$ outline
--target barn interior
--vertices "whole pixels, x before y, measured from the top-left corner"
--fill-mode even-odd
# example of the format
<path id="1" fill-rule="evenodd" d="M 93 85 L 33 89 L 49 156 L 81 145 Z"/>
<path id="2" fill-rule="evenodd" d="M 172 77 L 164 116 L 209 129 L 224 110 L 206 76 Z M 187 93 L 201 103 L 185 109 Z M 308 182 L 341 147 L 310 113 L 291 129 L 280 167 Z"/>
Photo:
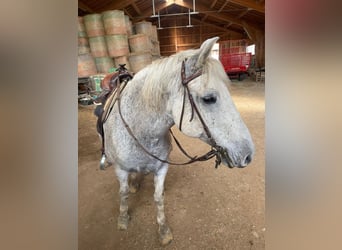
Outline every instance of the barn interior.
<path id="1" fill-rule="evenodd" d="M 200 0 L 166 0 L 162 1 L 150 0 L 131 1 L 87 0 L 80 0 L 78 6 L 78 15 L 81 17 L 96 13 L 100 14 L 112 10 L 118 10 L 122 11 L 132 27 L 132 31 L 129 35 L 140 33 L 141 27 L 138 32 L 134 30 L 134 26 L 146 22 L 151 23 L 157 34 L 151 47 L 158 47 L 159 53 L 154 55 L 168 56 L 183 50 L 198 48 L 202 42 L 211 37 L 218 36 L 220 45 L 217 52 L 220 56 L 223 54 L 239 52 L 246 52 L 247 46 L 252 45 L 253 51 L 249 62 L 248 75 L 251 75 L 254 80 L 258 76 L 257 72 L 265 71 L 265 1 L 241 0 L 233 0 L 235 1 L 221 0 L 208 1 Z M 102 35 L 96 34 L 90 36 L 102 36 L 117 33 L 103 31 Z M 95 56 L 95 57 L 104 56 L 105 54 Z M 79 45 L 83 43 L 79 39 Z"/>
<path id="2" fill-rule="evenodd" d="M 101 83 L 106 75 L 114 72 L 122 62 L 134 75 L 155 60 L 173 55 L 181 51 L 199 48 L 206 39 L 217 36 L 219 40 L 212 52 L 212 56 L 220 60 L 231 82 L 228 88 L 238 110 L 251 133 L 256 149 L 255 155 L 251 165 L 243 169 L 214 168 L 214 159 L 207 162 L 197 162 L 185 167 L 171 166 L 165 184 L 165 213 L 173 232 L 173 240 L 165 249 L 265 249 L 265 158 L 264 153 L 265 71 L 265 2 L 261 0 L 130 0 L 124 1 L 98 0 L 78 0 L 78 104 L 79 189 L 79 249 L 160 249 L 157 232 L 156 209 L 153 197 L 153 176 L 149 175 L 144 178 L 141 189 L 137 194 L 130 194 L 129 201 L 131 219 L 127 231 L 119 231 L 116 226 L 119 209 L 119 184 L 112 168 L 98 169 L 101 156 L 101 142 L 96 131 L 96 121 L 94 100 L 101 90 Z M 190 138 L 173 128 L 180 141 L 195 155 L 205 152 L 210 147 L 197 139 Z M 127 29 L 117 33 L 119 26 L 110 26 L 109 21 L 121 19 Z M 181 162 L 183 157 L 173 142 L 174 149 L 169 158 Z M 149 52 L 146 56 L 146 45 Z"/>
<path id="3" fill-rule="evenodd" d="M 98 13 L 109 10 L 123 10 L 133 23 L 144 21 L 152 22 L 158 29 L 158 35 L 161 51 L 161 55 L 166 56 L 185 49 L 196 48 L 205 40 L 210 37 L 219 36 L 221 40 L 248 39 L 248 42 L 256 45 L 256 52 L 257 62 L 259 67 L 264 67 L 265 13 L 265 4 L 263 0 L 254 1 L 246 0 L 216 0 L 212 1 L 196 0 L 191 1 L 175 0 L 166 0 L 162 1 L 152 0 L 129 1 L 89 0 L 79 0 L 79 16 L 83 16 L 87 14 Z"/>

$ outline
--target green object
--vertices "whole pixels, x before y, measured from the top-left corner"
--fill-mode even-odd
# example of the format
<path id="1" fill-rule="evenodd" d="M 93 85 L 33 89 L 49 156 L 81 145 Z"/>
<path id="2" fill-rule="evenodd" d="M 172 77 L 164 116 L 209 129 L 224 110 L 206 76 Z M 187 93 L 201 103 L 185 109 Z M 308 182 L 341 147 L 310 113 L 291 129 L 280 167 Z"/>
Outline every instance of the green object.
<path id="1" fill-rule="evenodd" d="M 95 91 L 102 91 L 101 86 L 101 78 L 96 77 L 94 80 L 95 80 Z"/>
<path id="2" fill-rule="evenodd" d="M 97 74 L 99 75 L 94 75 L 90 76 L 91 82 L 92 87 L 93 91 L 97 92 L 101 92 L 102 91 L 101 84 L 102 80 L 104 79 L 105 75 Z"/>
<path id="3" fill-rule="evenodd" d="M 111 68 L 108 70 L 108 73 L 112 73 L 116 71 L 118 69 L 114 67 Z"/>

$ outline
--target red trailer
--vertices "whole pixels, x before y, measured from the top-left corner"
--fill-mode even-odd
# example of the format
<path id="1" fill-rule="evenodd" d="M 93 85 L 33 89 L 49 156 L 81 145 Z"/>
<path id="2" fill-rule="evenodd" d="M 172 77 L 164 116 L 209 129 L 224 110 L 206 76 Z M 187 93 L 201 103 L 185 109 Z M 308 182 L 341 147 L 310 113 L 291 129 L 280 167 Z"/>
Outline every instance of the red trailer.
<path id="1" fill-rule="evenodd" d="M 248 76 L 248 71 L 251 61 L 251 57 L 252 57 L 251 53 L 239 53 L 235 54 L 221 54 L 220 56 L 220 60 L 224 68 L 224 69 L 230 78 L 238 78 L 239 81 L 243 80 L 243 79 L 247 74 Z"/>

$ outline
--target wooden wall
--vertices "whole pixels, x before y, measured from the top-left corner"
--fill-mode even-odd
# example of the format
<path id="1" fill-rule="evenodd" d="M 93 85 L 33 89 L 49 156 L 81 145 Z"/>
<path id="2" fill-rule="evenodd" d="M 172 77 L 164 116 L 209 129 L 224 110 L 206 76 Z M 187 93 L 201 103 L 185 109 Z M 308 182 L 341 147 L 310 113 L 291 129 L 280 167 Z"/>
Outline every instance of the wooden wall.
<path id="1" fill-rule="evenodd" d="M 175 18 L 166 20 L 163 24 L 161 21 L 160 27 L 163 29 L 158 29 L 158 39 L 159 37 L 161 56 L 168 56 L 183 50 L 199 48 L 202 42 L 207 39 L 215 36 L 219 36 L 221 40 L 235 39 L 239 39 L 246 38 L 246 36 L 244 37 L 239 33 L 231 31 L 232 32 L 227 32 L 226 30 L 222 30 L 213 25 L 202 25 L 200 26 L 198 21 L 194 20 L 190 21 L 193 27 L 186 27 L 189 23 L 188 18 Z M 155 23 L 156 26 L 159 27 L 159 23 Z"/>

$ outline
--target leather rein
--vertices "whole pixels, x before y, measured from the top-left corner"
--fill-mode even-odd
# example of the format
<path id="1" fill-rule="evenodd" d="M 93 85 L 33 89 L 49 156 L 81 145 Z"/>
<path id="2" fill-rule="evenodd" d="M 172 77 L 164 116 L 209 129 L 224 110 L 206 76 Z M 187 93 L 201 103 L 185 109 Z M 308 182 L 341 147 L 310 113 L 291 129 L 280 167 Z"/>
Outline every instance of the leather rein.
<path id="1" fill-rule="evenodd" d="M 220 146 L 216 142 L 212 136 L 193 99 L 188 86 L 189 82 L 202 75 L 202 71 L 199 70 L 193 74 L 186 78 L 185 67 L 185 59 L 183 62 L 182 60 L 181 77 L 184 92 L 183 93 L 183 103 L 180 120 L 179 128 L 181 132 L 185 106 L 185 100 L 187 95 L 191 106 L 192 115 L 191 113 L 190 123 L 193 120 L 195 112 L 198 117 L 209 140 L 209 144 L 211 145 L 211 150 L 204 154 L 200 156 L 196 156 L 192 157 L 185 151 L 179 142 L 174 135 L 171 129 L 169 129 L 170 133 L 181 151 L 185 156 L 189 158 L 187 162 L 179 163 L 171 162 L 165 159 L 161 159 L 147 150 L 145 146 L 141 144 L 133 132 L 124 118 L 121 111 L 121 82 L 118 81 L 116 97 L 114 103 L 117 101 L 118 103 L 118 110 L 122 121 L 127 131 L 137 144 L 146 154 L 159 161 L 165 163 L 172 165 L 187 165 L 199 161 L 206 161 L 216 156 L 215 163 L 215 169 L 221 164 L 223 155 L 227 159 L 229 167 L 231 167 L 231 161 L 226 151 Z M 128 81 L 124 80 L 123 82 L 124 84 L 123 88 L 125 87 Z"/>

